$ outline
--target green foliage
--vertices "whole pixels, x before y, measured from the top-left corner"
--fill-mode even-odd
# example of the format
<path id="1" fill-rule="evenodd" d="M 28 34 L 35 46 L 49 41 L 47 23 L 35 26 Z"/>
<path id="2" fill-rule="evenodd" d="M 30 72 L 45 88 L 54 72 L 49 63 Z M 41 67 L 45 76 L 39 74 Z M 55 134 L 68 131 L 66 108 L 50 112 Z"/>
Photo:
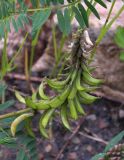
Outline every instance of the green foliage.
<path id="1" fill-rule="evenodd" d="M 0 104 L 0 111 L 2 111 L 12 106 L 13 104 L 14 106 L 15 101 L 14 100 L 10 100 L 8 101 L 4 102 L 6 103 Z"/>
<path id="2" fill-rule="evenodd" d="M 71 31 L 71 24 L 70 26 L 71 18 L 70 11 L 67 9 L 64 10 L 64 16 L 61 10 L 58 10 L 57 13 L 59 27 L 62 32 L 66 35 L 68 35 Z"/>
<path id="3" fill-rule="evenodd" d="M 39 30 L 41 26 L 42 28 L 42 26 L 47 20 L 51 13 L 51 9 L 45 9 L 47 10 L 42 10 L 38 12 L 36 12 L 32 15 L 31 20 L 32 18 L 32 26 L 33 24 L 32 28 L 32 32 L 34 32 L 38 30 L 38 28 Z"/>
<path id="4" fill-rule="evenodd" d="M 18 133 L 18 138 L 15 138 L 11 137 L 11 134 L 10 136 L 8 130 L 5 130 L 1 129 L 0 134 L 0 143 L 1 145 L 5 145 L 6 147 L 13 148 L 17 151 L 16 160 L 38 160 L 37 148 L 36 147 L 36 142 L 35 138 L 34 138 L 22 133 L 21 131 L 19 132 Z"/>
<path id="5" fill-rule="evenodd" d="M 8 108 L 14 105 L 15 101 L 13 100 L 9 100 L 1 104 L 0 105 L 0 111 L 3 111 Z M 4 83 L 1 82 L 0 85 L 0 98 L 4 95 L 7 87 Z"/>
<path id="6" fill-rule="evenodd" d="M 119 141 L 123 139 L 124 135 L 124 131 L 121 132 L 113 138 L 112 139 L 107 146 L 106 146 L 104 151 L 107 152 L 108 151 L 117 144 L 118 144 Z"/>
<path id="7" fill-rule="evenodd" d="M 103 153 L 98 154 L 91 158 L 93 159 L 90 160 L 99 160 L 101 158 L 105 157 L 107 152 L 111 149 L 116 145 L 120 142 L 118 141 L 121 141 L 124 137 L 124 131 L 121 131 L 121 132 L 111 139 L 111 140 L 107 145 L 104 150 Z M 107 158 L 106 157 L 106 159 L 107 159 Z M 108 158 L 108 160 L 109 160 L 109 159 Z"/>
<path id="8" fill-rule="evenodd" d="M 26 121 L 20 125 L 19 126 L 17 129 L 17 138 L 12 137 L 10 131 L 10 129 L 8 129 L 8 125 L 9 127 L 10 123 L 12 123 L 15 118 L 14 117 L 8 118 L 7 118 L 0 120 L 0 145 L 5 145 L 6 147 L 13 148 L 17 150 L 17 154 L 16 159 L 19 160 L 38 160 L 37 153 L 36 145 L 36 141 L 34 137 L 33 137 L 28 134 L 28 135 L 23 133 L 22 131 L 24 127 L 24 125 L 28 125 L 28 126 L 24 128 L 27 129 L 27 127 L 29 132 L 26 133 L 31 133 L 31 131 L 29 131 L 29 125 Z M 8 100 L 1 104 L 0 105 L 0 111 L 6 111 L 4 110 L 14 105 L 15 101 L 13 100 Z M 6 92 L 7 87 L 4 83 L 0 83 L 0 97 L 2 97 Z"/>
<path id="9" fill-rule="evenodd" d="M 5 84 L 1 82 L 0 85 L 0 98 L 6 89 L 6 85 Z"/>
<path id="10" fill-rule="evenodd" d="M 101 19 L 100 18 L 99 14 L 95 8 L 93 3 L 92 3 L 88 0 L 84 0 L 83 4 L 78 0 L 73 1 L 69 0 L 68 3 L 64 4 L 64 0 L 38 0 L 40 1 L 31 0 L 30 3 L 32 3 L 32 8 L 29 8 L 30 5 L 25 4 L 25 1 L 19 0 L 18 1 L 12 0 L 8 0 L 4 1 L 0 0 L 0 37 L 4 36 L 5 31 L 10 32 L 11 30 L 10 23 L 14 28 L 17 33 L 19 31 L 17 30 L 24 28 L 25 24 L 32 23 L 32 35 L 34 35 L 36 31 L 40 29 L 50 16 L 53 10 L 56 11 L 58 17 L 58 21 L 60 29 L 65 35 L 69 34 L 71 30 L 71 22 L 74 16 L 76 18 L 81 28 L 88 27 L 88 18 L 86 9 L 89 8 L 94 15 L 99 19 Z M 95 3 L 97 3 L 102 6 L 106 8 L 106 6 L 103 0 L 95 0 Z M 84 3 L 86 4 L 87 8 L 84 7 Z M 64 8 L 64 11 L 60 10 Z"/>
<path id="11" fill-rule="evenodd" d="M 116 32 L 115 35 L 115 40 L 116 44 L 123 50 L 120 52 L 120 60 L 124 61 L 124 27 L 118 27 Z"/>

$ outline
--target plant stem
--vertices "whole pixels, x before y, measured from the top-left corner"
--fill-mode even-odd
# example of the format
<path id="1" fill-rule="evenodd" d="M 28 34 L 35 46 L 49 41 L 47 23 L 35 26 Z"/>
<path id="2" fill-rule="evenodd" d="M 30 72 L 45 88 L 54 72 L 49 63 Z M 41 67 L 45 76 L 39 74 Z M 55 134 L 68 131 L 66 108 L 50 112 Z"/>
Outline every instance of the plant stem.
<path id="1" fill-rule="evenodd" d="M 96 53 L 97 48 L 100 43 L 104 37 L 105 35 L 108 31 L 115 21 L 120 15 L 124 10 L 124 6 L 122 6 L 117 13 L 108 24 L 106 22 L 109 22 L 108 21 L 109 19 L 108 18 L 111 18 L 110 17 L 110 13 L 109 11 L 109 15 L 107 18 L 108 19 L 107 21 L 106 20 L 105 23 L 101 30 L 101 31 L 97 39 L 94 47 L 91 53 L 91 55 L 88 62 L 90 64 L 92 61 Z M 113 9 L 113 3 L 110 9 L 110 11 L 112 7 Z M 115 1 L 112 2 L 115 4 Z"/>
<path id="2" fill-rule="evenodd" d="M 39 35 L 42 31 L 42 29 L 39 29 L 36 34 L 35 38 L 32 40 L 31 49 L 31 53 L 30 62 L 29 71 L 31 74 L 32 63 L 33 65 L 34 54 L 35 48 L 37 44 Z"/>
<path id="3" fill-rule="evenodd" d="M 110 18 L 113 8 L 115 4 L 116 0 L 113 0 L 112 4 L 107 17 L 105 23 L 103 27 L 105 27 L 107 24 Z"/>
<path id="4" fill-rule="evenodd" d="M 29 81 L 29 76 L 28 63 L 28 51 L 26 47 L 25 52 L 25 61 L 24 59 L 25 64 L 24 68 L 26 80 Z"/>
<path id="5" fill-rule="evenodd" d="M 25 108 L 27 109 L 23 109 L 16 112 L 13 112 L 2 115 L 0 115 L 0 120 L 11 117 L 17 116 L 24 113 L 28 112 L 32 112 L 33 110 L 30 108 Z"/>
<path id="6" fill-rule="evenodd" d="M 56 33 L 55 26 L 52 27 L 52 33 L 53 41 L 54 51 L 55 59 L 56 63 L 58 60 L 58 56 L 57 52 L 58 50 L 57 46 Z"/>
<path id="7" fill-rule="evenodd" d="M 77 0 L 77 1 L 64 5 L 55 6 L 42 8 L 28 9 L 27 12 L 32 12 L 39 11 L 43 10 L 43 11 L 48 9 L 55 10 L 64 8 L 69 7 L 75 5 L 80 2 L 81 2 L 81 0 Z"/>
<path id="8" fill-rule="evenodd" d="M 16 57 L 17 57 L 21 50 L 24 45 L 25 42 L 29 33 L 26 33 L 26 34 L 18 50 L 11 60 L 9 64 L 9 65 L 13 65 L 12 64 L 14 61 Z"/>
<path id="9" fill-rule="evenodd" d="M 60 46 L 58 52 L 59 59 L 61 57 L 62 51 L 63 48 L 67 37 L 63 34 L 60 42 Z"/>
<path id="10" fill-rule="evenodd" d="M 3 80 L 4 77 L 8 70 L 8 62 L 7 49 L 7 40 L 8 34 L 9 33 L 5 32 L 4 37 L 4 46 L 2 51 L 2 55 L 1 68 L 1 78 L 0 76 L 1 80 Z"/>

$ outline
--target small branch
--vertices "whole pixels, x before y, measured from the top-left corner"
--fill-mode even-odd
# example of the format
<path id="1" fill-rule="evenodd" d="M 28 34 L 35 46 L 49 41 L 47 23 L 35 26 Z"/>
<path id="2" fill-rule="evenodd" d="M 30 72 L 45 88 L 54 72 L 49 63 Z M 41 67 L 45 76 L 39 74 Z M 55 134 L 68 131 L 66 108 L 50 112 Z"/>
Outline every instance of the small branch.
<path id="1" fill-rule="evenodd" d="M 101 30 L 101 31 L 97 39 L 94 47 L 91 53 L 91 55 L 88 62 L 89 65 L 92 61 L 96 53 L 97 48 L 100 43 L 104 37 L 107 32 L 113 24 L 115 21 L 121 14 L 124 10 L 124 6 L 122 6 L 117 13 L 107 25 L 106 24 L 105 26 L 106 22 L 105 23 Z"/>
<path id="2" fill-rule="evenodd" d="M 82 0 L 78 0 L 76 1 L 65 5 L 61 5 L 50 7 L 41 8 L 29 9 L 26 11 L 29 12 L 39 11 L 43 10 L 43 11 L 48 9 L 55 10 L 64 8 L 69 7 L 75 5 L 81 1 Z"/>
<path id="3" fill-rule="evenodd" d="M 7 78 L 20 80 L 25 81 L 26 80 L 26 76 L 22 74 L 10 73 L 8 73 L 5 77 Z M 30 81 L 35 82 L 41 82 L 43 80 L 41 78 L 37 77 L 30 77 Z"/>
<path id="4" fill-rule="evenodd" d="M 16 112 L 13 112 L 2 115 L 0 115 L 0 120 L 7 118 L 16 116 L 27 112 L 31 112 L 34 111 L 30 108 L 25 108 L 27 109 L 23 109 Z"/>
<path id="5" fill-rule="evenodd" d="M 73 132 L 68 138 L 67 141 L 63 146 L 56 157 L 55 160 L 59 160 L 66 147 L 67 147 L 72 138 L 76 135 L 80 128 L 80 127 L 84 120 L 84 118 L 82 119 L 81 120 L 78 125 Z"/>
<path id="6" fill-rule="evenodd" d="M 116 0 L 113 0 L 112 4 L 107 17 L 105 22 L 104 27 L 105 27 L 109 20 L 113 9 L 115 4 Z"/>
<path id="7" fill-rule="evenodd" d="M 97 136 L 91 136 L 82 132 L 79 132 L 79 134 L 90 139 L 94 140 L 98 142 L 101 142 L 106 145 L 109 143 Z"/>

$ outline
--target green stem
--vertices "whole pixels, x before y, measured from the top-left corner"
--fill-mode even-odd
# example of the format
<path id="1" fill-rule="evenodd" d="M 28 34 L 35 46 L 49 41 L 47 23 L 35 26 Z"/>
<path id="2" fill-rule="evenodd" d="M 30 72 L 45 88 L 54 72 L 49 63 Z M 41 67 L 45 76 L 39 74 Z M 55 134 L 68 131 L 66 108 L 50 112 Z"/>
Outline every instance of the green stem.
<path id="1" fill-rule="evenodd" d="M 42 11 L 50 9 L 52 10 L 55 10 L 64 8 L 69 7 L 75 5 L 76 5 L 76 4 L 81 2 L 81 0 L 77 0 L 77 1 L 70 3 L 66 5 L 62 5 L 49 7 L 42 8 L 28 9 L 27 12 L 32 12 L 39 11 L 44 10 Z"/>
<path id="2" fill-rule="evenodd" d="M 59 59 L 61 57 L 62 51 L 63 48 L 67 37 L 63 34 L 60 42 L 60 46 L 58 52 Z"/>
<path id="3" fill-rule="evenodd" d="M 60 46 L 58 50 L 58 55 L 57 56 L 58 58 L 55 65 L 53 69 L 50 77 L 53 77 L 55 73 L 58 66 L 63 59 L 64 57 L 64 55 L 62 55 L 62 49 L 63 49 L 66 38 L 67 37 L 63 34 L 60 42 Z"/>
<path id="4" fill-rule="evenodd" d="M 11 60 L 9 65 L 12 65 L 16 57 L 17 57 L 21 50 L 26 40 L 29 33 L 26 33 L 26 34 L 18 50 Z"/>
<path id="5" fill-rule="evenodd" d="M 58 51 L 57 47 L 57 43 L 56 36 L 55 26 L 52 27 L 52 33 L 53 41 L 54 51 L 55 59 L 56 63 L 58 60 L 58 56 L 57 51 Z"/>
<path id="6" fill-rule="evenodd" d="M 1 80 L 3 80 L 4 77 L 8 70 L 8 62 L 7 49 L 7 40 L 8 34 L 9 33 L 5 32 L 4 37 L 4 46 L 2 52 L 2 56 L 1 69 L 1 78 L 0 76 Z"/>
<path id="7" fill-rule="evenodd" d="M 97 48 L 100 43 L 104 37 L 105 35 L 116 20 L 124 10 L 124 6 L 122 6 L 117 13 L 108 24 L 105 22 L 104 26 L 103 26 L 99 35 L 97 39 L 94 47 L 91 53 L 90 59 L 89 59 L 88 63 L 90 64 L 92 61 L 96 53 Z M 115 1 L 112 2 L 115 4 Z M 112 7 L 113 9 L 113 4 Z M 110 17 L 109 15 L 108 17 Z M 110 12 L 109 13 L 110 15 Z"/>
<path id="8" fill-rule="evenodd" d="M 0 120 L 11 117 L 17 116 L 24 113 L 28 112 L 32 112 L 33 110 L 30 108 L 25 108 L 27 109 L 23 109 L 19 111 L 15 112 L 8 113 L 3 115 L 0 115 Z"/>
<path id="9" fill-rule="evenodd" d="M 113 9 L 115 4 L 116 0 L 113 0 L 112 4 L 107 17 L 105 23 L 103 27 L 105 27 L 107 24 L 109 20 Z"/>
<path id="10" fill-rule="evenodd" d="M 31 69 L 33 64 L 34 56 L 35 52 L 34 54 L 35 51 L 35 48 L 37 44 L 39 35 L 42 31 L 39 29 L 37 32 L 35 37 L 32 42 L 31 47 L 31 51 L 30 62 L 29 71 L 31 74 Z"/>

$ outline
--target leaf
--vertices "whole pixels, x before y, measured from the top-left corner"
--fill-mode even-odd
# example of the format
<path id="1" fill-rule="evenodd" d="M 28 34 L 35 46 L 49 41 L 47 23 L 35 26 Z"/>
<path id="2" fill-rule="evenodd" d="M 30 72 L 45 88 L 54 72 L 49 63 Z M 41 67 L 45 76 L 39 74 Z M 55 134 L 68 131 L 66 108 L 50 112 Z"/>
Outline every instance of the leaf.
<path id="1" fill-rule="evenodd" d="M 101 153 L 99 154 L 98 154 L 92 157 L 91 160 L 99 160 L 99 159 L 104 157 L 105 155 L 105 153 Z"/>
<path id="2" fill-rule="evenodd" d="M 7 131 L 2 129 L 2 131 L 0 133 L 0 144 L 5 144 L 3 145 L 7 144 L 5 145 L 11 144 L 9 145 L 13 144 L 14 146 L 15 142 L 15 139 L 11 137 L 9 137 L 8 132 L 5 132 Z"/>
<path id="3" fill-rule="evenodd" d="M 24 149 L 20 149 L 16 157 L 16 160 L 24 160 L 24 158 L 26 153 L 25 153 Z"/>
<path id="4" fill-rule="evenodd" d="M 124 27 L 120 27 L 120 25 L 117 29 L 117 31 L 116 31 L 114 39 L 116 43 L 120 48 L 124 48 L 124 37 L 123 39 L 124 35 Z"/>
<path id="5" fill-rule="evenodd" d="M 93 5 L 87 0 L 84 0 L 84 1 L 87 6 L 98 19 L 100 19 L 100 17 L 97 11 Z"/>
<path id="6" fill-rule="evenodd" d="M 85 24 L 81 14 L 79 10 L 74 6 L 72 7 L 74 14 L 75 12 L 75 17 L 79 24 L 81 28 L 84 28 L 85 26 Z"/>
<path id="7" fill-rule="evenodd" d="M 107 146 L 106 146 L 104 151 L 107 152 L 113 147 L 121 140 L 122 140 L 122 139 L 124 136 L 124 131 L 121 132 L 113 138 L 112 139 Z"/>
<path id="8" fill-rule="evenodd" d="M 4 146 L 5 146 L 12 149 L 13 147 L 13 149 L 17 149 L 18 145 L 17 147 L 17 144 L 15 140 L 12 141 L 8 143 L 5 143 Z"/>
<path id="9" fill-rule="evenodd" d="M 123 61 L 124 61 L 124 51 L 120 52 L 120 60 Z"/>
<path id="10" fill-rule="evenodd" d="M 25 157 L 24 160 L 25 160 L 25 158 L 31 157 L 28 159 L 33 160 L 38 160 L 36 144 L 36 139 L 32 137 L 26 135 L 22 133 L 19 137 L 18 135 L 18 140 L 22 147 L 23 146 L 24 147 L 26 152 L 28 155 L 28 157 Z"/>
<path id="11" fill-rule="evenodd" d="M 26 146 L 30 143 L 35 140 L 33 137 L 22 134 L 22 135 L 19 136 L 19 139 L 20 143 L 21 143 Z"/>
<path id="12" fill-rule="evenodd" d="M 4 102 L 6 103 L 0 104 L 0 111 L 2 111 L 12 106 L 13 104 L 14 106 L 15 101 L 14 100 L 10 100 L 8 101 Z"/>
<path id="13" fill-rule="evenodd" d="M 12 23 L 14 27 L 16 33 L 17 31 L 18 33 L 18 27 L 14 18 L 13 16 L 12 19 Z"/>
<path id="14" fill-rule="evenodd" d="M 33 119 L 30 118 L 26 119 L 25 123 L 25 127 L 28 134 L 30 136 L 34 138 L 35 138 L 35 135 L 32 128 L 32 120 Z"/>
<path id="15" fill-rule="evenodd" d="M 8 126 L 9 123 L 13 123 L 11 122 L 16 118 L 14 117 L 10 117 L 8 118 L 7 118 L 0 120 L 0 123 L 3 124 L 4 124 L 4 127 L 6 123 Z"/>
<path id="16" fill-rule="evenodd" d="M 31 0 L 32 5 L 34 8 L 37 7 L 37 1 L 35 0 Z"/>
<path id="17" fill-rule="evenodd" d="M 66 8 L 64 11 L 64 15 L 65 25 L 65 34 L 68 35 L 71 31 L 71 21 L 69 9 Z"/>
<path id="18" fill-rule="evenodd" d="M 0 86 L 0 95 L 1 97 L 4 92 L 6 88 L 5 84 L 1 83 Z"/>
<path id="19" fill-rule="evenodd" d="M 24 159 L 22 160 L 30 160 L 28 156 L 29 155 L 25 155 Z M 32 158 L 32 160 L 33 160 L 33 159 Z"/>
<path id="20" fill-rule="evenodd" d="M 32 17 L 32 24 L 33 24 L 32 28 L 32 32 L 34 32 L 42 27 L 42 25 L 46 22 L 49 17 L 51 13 L 51 9 L 45 9 L 47 10 L 43 10 L 35 12 Z"/>
<path id="21" fill-rule="evenodd" d="M 80 11 L 86 26 L 88 27 L 89 25 L 87 13 L 85 9 L 81 3 L 80 4 L 79 2 L 78 7 Z"/>
<path id="22" fill-rule="evenodd" d="M 58 24 L 61 31 L 62 33 L 63 31 L 64 35 L 68 35 L 71 31 L 71 18 L 69 9 L 66 8 L 64 11 L 64 16 L 61 10 L 58 10 L 57 12 Z"/>
<path id="23" fill-rule="evenodd" d="M 105 8 L 107 8 L 106 4 L 101 0 L 95 0 L 95 1 Z"/>
<path id="24" fill-rule="evenodd" d="M 57 12 L 58 24 L 61 31 L 61 32 L 65 33 L 65 22 L 64 17 L 61 10 L 58 10 Z"/>
<path id="25" fill-rule="evenodd" d="M 61 4 L 64 4 L 64 0 L 59 0 L 57 1 Z"/>

